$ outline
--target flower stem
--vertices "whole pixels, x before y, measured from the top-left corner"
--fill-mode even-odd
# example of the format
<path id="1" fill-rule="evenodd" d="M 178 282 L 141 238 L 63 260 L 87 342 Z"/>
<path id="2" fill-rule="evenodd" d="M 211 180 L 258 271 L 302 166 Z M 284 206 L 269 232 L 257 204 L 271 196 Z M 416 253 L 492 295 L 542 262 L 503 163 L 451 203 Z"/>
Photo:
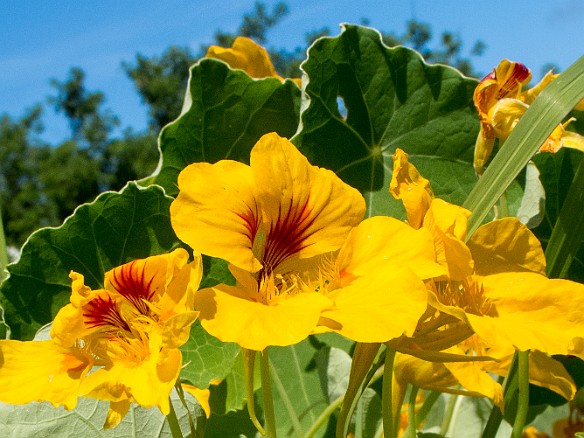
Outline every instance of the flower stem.
<path id="1" fill-rule="evenodd" d="M 261 377 L 263 400 L 264 407 L 265 427 L 268 438 L 277 438 L 274 407 L 272 389 L 268 351 L 266 347 L 261 353 Z"/>
<path id="2" fill-rule="evenodd" d="M 166 417 L 170 428 L 171 432 L 173 438 L 181 438 L 183 437 L 177 417 L 173 406 L 172 401 L 169 400 L 170 410 Z"/>
<path id="3" fill-rule="evenodd" d="M 194 424 L 192 416 L 187 404 L 184 393 L 181 383 L 178 380 L 175 384 L 175 389 L 178 395 L 181 402 L 187 413 L 191 435 L 194 438 L 197 436 L 196 431 L 195 424 Z"/>
<path id="4" fill-rule="evenodd" d="M 254 371 L 256 352 L 255 350 L 242 349 L 246 387 L 246 399 L 247 408 L 250 419 L 258 431 L 264 436 L 266 433 L 259 421 L 255 412 L 254 387 Z"/>
<path id="5" fill-rule="evenodd" d="M 344 398 L 344 394 L 330 403 L 324 411 L 320 415 L 312 425 L 303 438 L 312 438 L 320 428 L 328 419 L 341 405 Z"/>
<path id="6" fill-rule="evenodd" d="M 419 427 L 426 418 L 426 417 L 431 410 L 433 406 L 440 396 L 442 392 L 436 391 L 431 391 L 427 396 L 421 408 L 416 417 L 416 429 Z"/>
<path id="7" fill-rule="evenodd" d="M 441 427 L 439 432 L 441 436 L 446 436 L 447 433 L 450 427 L 452 418 L 454 414 L 455 407 L 459 397 L 458 395 L 451 395 L 448 402 Z"/>
<path id="8" fill-rule="evenodd" d="M 411 438 L 416 438 L 416 431 L 417 427 L 416 418 L 416 401 L 418 390 L 416 386 L 412 385 L 410 389 L 410 394 L 408 408 L 408 436 Z"/>
<path id="9" fill-rule="evenodd" d="M 384 436 L 387 438 L 397 438 L 397 428 L 394 420 L 393 397 L 393 367 L 396 354 L 395 350 L 388 347 L 386 351 L 382 389 L 382 408 L 383 420 Z"/>
<path id="10" fill-rule="evenodd" d="M 511 436 L 513 438 L 520 438 L 525 424 L 529 407 L 529 350 L 525 351 L 517 351 L 518 363 L 518 368 L 517 372 L 518 382 L 518 406 Z"/>

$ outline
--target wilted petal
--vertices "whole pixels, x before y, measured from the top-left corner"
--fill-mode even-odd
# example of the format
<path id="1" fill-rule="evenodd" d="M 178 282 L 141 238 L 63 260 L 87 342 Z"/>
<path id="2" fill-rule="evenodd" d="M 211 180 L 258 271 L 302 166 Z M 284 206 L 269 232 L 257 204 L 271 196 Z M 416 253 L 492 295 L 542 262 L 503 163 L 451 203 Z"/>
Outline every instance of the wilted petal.
<path id="1" fill-rule="evenodd" d="M 397 199 L 401 199 L 405 207 L 409 223 L 413 228 L 417 229 L 422 226 L 423 219 L 433 199 L 433 193 L 429 182 L 426 178 L 422 177 L 416 168 L 408 160 L 408 155 L 402 150 L 398 148 L 393 156 L 394 163 L 393 168 L 392 179 L 390 185 L 390 193 Z"/>

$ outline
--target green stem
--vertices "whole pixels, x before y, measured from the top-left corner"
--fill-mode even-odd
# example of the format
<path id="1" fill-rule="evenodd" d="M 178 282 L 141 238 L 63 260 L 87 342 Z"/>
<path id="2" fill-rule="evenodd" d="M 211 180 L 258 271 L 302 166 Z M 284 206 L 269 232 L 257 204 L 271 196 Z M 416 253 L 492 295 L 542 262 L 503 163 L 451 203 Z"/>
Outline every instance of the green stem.
<path id="1" fill-rule="evenodd" d="M 8 263 L 8 255 L 5 235 L 3 225 L 2 217 L 1 212 L 1 207 L 0 210 L 0 285 L 7 275 L 6 267 Z"/>
<path id="2" fill-rule="evenodd" d="M 344 395 L 339 397 L 330 403 L 327 407 L 320 415 L 312 425 L 308 431 L 304 436 L 304 438 L 312 438 L 316 433 L 324 424 L 328 419 L 341 405 L 343 403 Z"/>
<path id="3" fill-rule="evenodd" d="M 427 396 L 421 408 L 416 417 L 416 429 L 420 428 L 419 427 L 426 418 L 428 414 L 431 410 L 433 406 L 440 396 L 442 392 L 436 391 L 431 391 Z"/>
<path id="4" fill-rule="evenodd" d="M 303 429 L 299 418 L 295 411 L 292 403 L 284 387 L 280 378 L 275 369 L 271 368 L 271 376 L 277 392 L 278 392 L 290 419 L 293 427 L 296 433 L 299 437 L 303 436 Z"/>
<path id="5" fill-rule="evenodd" d="M 196 429 L 192 416 L 187 404 L 183 389 L 179 381 L 178 383 L 178 380 L 175 384 L 175 389 L 183 406 L 186 410 L 189 423 L 189 425 L 191 432 L 191 437 L 195 438 L 197 436 Z"/>
<path id="6" fill-rule="evenodd" d="M 411 438 L 416 438 L 416 431 L 417 427 L 416 416 L 416 400 L 418 391 L 418 387 L 412 385 L 410 391 L 409 401 L 408 406 L 408 436 Z"/>
<path id="7" fill-rule="evenodd" d="M 260 434 L 264 435 L 267 434 L 257 418 L 255 410 L 254 387 L 254 372 L 256 352 L 255 350 L 242 349 L 244 368 L 246 387 L 246 392 L 247 408 L 250 419 Z"/>
<path id="8" fill-rule="evenodd" d="M 382 407 L 384 434 L 385 438 L 397 438 L 397 430 L 394 420 L 393 397 L 393 367 L 396 354 L 396 351 L 388 347 L 386 351 L 383 380 L 382 385 Z"/>
<path id="9" fill-rule="evenodd" d="M 518 403 L 517 412 L 514 423 L 511 438 L 520 438 L 524 429 L 529 407 L 529 350 L 525 351 L 518 351 Z"/>
<path id="10" fill-rule="evenodd" d="M 447 433 L 450 427 L 454 412 L 459 396 L 457 395 L 451 395 L 449 398 L 442 424 L 441 423 L 440 436 L 446 436 Z"/>
<path id="11" fill-rule="evenodd" d="M 261 379 L 263 399 L 264 408 L 265 426 L 268 438 L 277 438 L 277 437 L 274 406 L 271 381 L 270 366 L 268 352 L 267 348 L 260 353 L 261 359 Z"/>
<path id="12" fill-rule="evenodd" d="M 166 416 L 171 432 L 173 438 L 181 438 L 183 437 L 177 417 L 172 403 L 169 399 L 170 410 L 167 416 Z"/>

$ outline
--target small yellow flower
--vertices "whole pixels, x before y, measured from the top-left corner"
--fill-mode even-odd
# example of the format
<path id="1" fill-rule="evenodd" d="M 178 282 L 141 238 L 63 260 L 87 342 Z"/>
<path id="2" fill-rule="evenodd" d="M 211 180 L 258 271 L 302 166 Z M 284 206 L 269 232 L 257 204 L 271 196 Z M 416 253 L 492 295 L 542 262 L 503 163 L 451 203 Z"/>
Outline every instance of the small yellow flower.
<path id="1" fill-rule="evenodd" d="M 191 325 L 198 317 L 193 308 L 193 293 L 198 287 L 202 273 L 201 258 L 196 256 L 194 262 L 188 264 L 188 253 L 180 248 L 171 253 L 134 261 L 113 269 L 105 274 L 105 288 L 93 290 L 86 286 L 82 275 L 71 271 L 72 291 L 70 303 L 59 311 L 53 323 L 50 340 L 40 342 L 0 341 L 0 353 L 3 359 L 0 369 L 0 401 L 16 404 L 47 400 L 56 406 L 62 404 L 68 409 L 75 408 L 78 396 L 110 401 L 110 407 L 104 428 L 115 427 L 124 417 L 132 401 L 148 408 L 157 405 L 163 414 L 169 414 L 169 395 L 180 373 L 182 357 L 179 347 L 188 339 Z"/>
<path id="2" fill-rule="evenodd" d="M 495 140 L 505 141 L 513 129 L 530 105 L 546 86 L 554 80 L 559 75 L 548 72 L 537 85 L 524 91 L 523 87 L 528 84 L 531 79 L 531 72 L 522 64 L 504 59 L 495 70 L 480 81 L 474 93 L 473 99 L 479 115 L 480 123 L 480 130 L 475 146 L 474 167 L 478 174 L 482 174 L 485 166 L 492 153 Z M 584 138 L 577 133 L 565 131 L 569 121 L 558 126 L 542 146 L 540 152 L 555 152 L 561 147 L 567 147 L 584 150 Z M 577 105 L 575 109 L 584 109 L 584 100 Z"/>
<path id="3" fill-rule="evenodd" d="M 331 171 L 313 166 L 288 140 L 272 133 L 262 137 L 251 151 L 250 165 L 225 160 L 214 164 L 202 163 L 191 164 L 182 171 L 178 180 L 180 192 L 171 206 L 171 222 L 178 237 L 198 252 L 227 260 L 237 281 L 236 286 L 220 285 L 195 293 L 195 307 L 201 312 L 200 319 L 203 327 L 213 335 L 226 342 L 234 342 L 250 350 L 262 350 L 269 345 L 290 345 L 300 341 L 310 334 L 317 324 L 321 311 L 330 305 L 330 300 L 320 293 L 306 292 L 296 276 L 340 248 L 350 230 L 363 219 L 365 208 L 364 199 L 358 191 L 344 183 Z"/>
<path id="4" fill-rule="evenodd" d="M 210 46 L 205 57 L 222 60 L 234 69 L 240 69 L 246 72 L 253 78 L 259 78 L 274 77 L 282 81 L 285 79 L 278 75 L 265 48 L 259 45 L 249 38 L 245 37 L 236 37 L 231 48 L 223 48 L 219 46 Z M 300 87 L 301 85 L 301 80 L 298 78 L 292 80 Z"/>

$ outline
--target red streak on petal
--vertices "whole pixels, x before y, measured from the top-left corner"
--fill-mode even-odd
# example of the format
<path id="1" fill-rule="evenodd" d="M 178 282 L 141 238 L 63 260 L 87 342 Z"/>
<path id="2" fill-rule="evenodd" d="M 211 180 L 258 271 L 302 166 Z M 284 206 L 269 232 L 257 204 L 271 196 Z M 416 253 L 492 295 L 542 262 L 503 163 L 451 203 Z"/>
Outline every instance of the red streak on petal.
<path id="1" fill-rule="evenodd" d="M 500 85 L 499 94 L 500 97 L 504 97 L 508 95 L 509 92 L 518 86 L 521 86 L 526 79 L 530 76 L 530 70 L 524 65 L 520 63 L 515 63 L 511 74 L 508 78 L 504 83 Z"/>
<path id="2" fill-rule="evenodd" d="M 112 284 L 117 292 L 133 304 L 136 309 L 143 315 L 150 315 L 150 310 L 144 301 L 151 301 L 154 292 L 151 288 L 153 278 L 146 280 L 143 268 L 140 273 L 134 261 L 124 265 L 113 271 Z"/>
<path id="3" fill-rule="evenodd" d="M 293 201 L 291 198 L 288 213 L 282 217 L 282 208 L 280 207 L 277 221 L 271 224 L 269 233 L 267 237 L 263 258 L 264 269 L 268 271 L 272 271 L 281 263 L 286 259 L 302 250 L 306 247 L 307 231 L 314 223 L 315 217 L 310 218 L 311 211 L 308 206 L 309 199 L 302 205 L 293 205 Z"/>
<path id="4" fill-rule="evenodd" d="M 251 208 L 247 206 L 248 210 L 247 214 L 237 213 L 235 214 L 244 221 L 244 225 L 247 231 L 246 235 L 250 241 L 250 245 L 253 243 L 259 227 L 258 220 L 259 219 L 257 213 L 254 213 Z"/>
<path id="5" fill-rule="evenodd" d="M 91 328 L 101 326 L 110 326 L 128 331 L 129 333 L 130 329 L 127 323 L 122 317 L 117 303 L 109 296 L 106 298 L 99 296 L 88 303 L 85 307 L 86 311 L 83 315 L 86 319 L 85 321 L 87 326 Z"/>

